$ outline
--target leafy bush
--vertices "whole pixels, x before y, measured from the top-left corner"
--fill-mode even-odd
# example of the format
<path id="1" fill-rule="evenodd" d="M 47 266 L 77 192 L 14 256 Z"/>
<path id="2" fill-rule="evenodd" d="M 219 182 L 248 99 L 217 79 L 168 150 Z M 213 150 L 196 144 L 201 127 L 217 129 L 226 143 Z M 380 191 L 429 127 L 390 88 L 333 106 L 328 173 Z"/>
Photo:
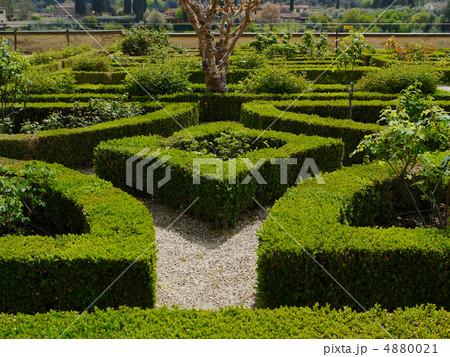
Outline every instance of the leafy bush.
<path id="1" fill-rule="evenodd" d="M 251 141 L 249 137 L 237 132 L 227 132 L 227 127 L 223 130 L 218 137 L 213 138 L 213 141 L 205 140 L 193 143 L 189 148 L 189 150 L 201 155 L 212 154 L 218 157 L 225 159 L 235 158 L 251 150 L 250 147 Z"/>
<path id="2" fill-rule="evenodd" d="M 142 109 L 134 104 L 127 104 L 122 101 L 116 101 L 96 99 L 90 99 L 88 106 L 82 106 L 77 101 L 73 106 L 66 111 L 59 111 L 50 115 L 40 123 L 32 123 L 28 121 L 23 124 L 21 128 L 21 132 L 26 133 L 36 133 L 41 131 L 65 128 L 69 129 L 86 127 L 104 122 L 116 120 L 122 118 L 130 118 L 142 114 Z"/>
<path id="3" fill-rule="evenodd" d="M 169 46 L 167 31 L 163 27 L 158 30 L 149 30 L 143 27 L 132 27 L 125 35 L 125 36 L 121 43 L 121 48 L 124 53 L 131 56 L 137 56 L 148 55 L 155 51 L 160 50 L 165 47 Z"/>
<path id="4" fill-rule="evenodd" d="M 441 75 L 433 66 L 425 64 L 395 64 L 386 68 L 380 68 L 378 71 L 368 72 L 358 81 L 357 86 L 358 90 L 373 92 L 388 93 L 399 93 L 417 82 L 422 84 L 421 89 L 423 93 L 428 94 L 433 93 L 440 81 Z"/>
<path id="5" fill-rule="evenodd" d="M 309 81 L 302 76 L 298 76 L 284 68 L 275 68 L 267 67 L 258 70 L 242 82 L 240 88 L 241 92 L 255 93 L 253 94 L 264 93 L 300 93 L 306 90 L 309 85 Z"/>
<path id="6" fill-rule="evenodd" d="M 110 60 L 107 56 L 100 54 L 94 54 L 90 55 L 80 55 L 73 60 L 72 65 L 72 71 L 91 72 L 107 72 L 110 68 Z"/>
<path id="7" fill-rule="evenodd" d="M 38 65 L 47 64 L 57 59 L 62 59 L 63 57 L 62 53 L 60 51 L 50 50 L 41 50 L 43 51 L 39 51 L 32 53 L 34 54 L 29 57 L 29 60 L 30 64 L 34 65 Z"/>
<path id="8" fill-rule="evenodd" d="M 87 52 L 92 51 L 92 49 L 91 45 L 87 43 L 83 43 L 82 45 L 78 46 L 73 46 L 69 45 L 63 48 L 61 51 L 63 58 L 68 58 Z"/>
<path id="9" fill-rule="evenodd" d="M 450 115 L 436 105 L 429 99 L 423 98 L 421 91 L 416 87 L 412 86 L 405 90 L 395 109 L 388 108 L 382 112 L 380 122 L 386 125 L 385 129 L 377 133 L 365 137 L 358 146 L 356 153 L 363 151 L 370 153 L 374 158 L 387 162 L 392 168 L 397 176 L 403 183 L 407 189 L 410 197 L 424 227 L 429 226 L 419 208 L 420 203 L 424 198 L 428 201 L 432 214 L 431 226 L 443 229 L 447 226 L 447 216 L 441 212 L 438 199 L 439 188 L 447 186 L 450 176 L 450 155 L 436 164 L 428 156 L 436 149 L 443 151 L 450 150 Z M 414 186 L 420 189 L 420 195 L 414 195 Z M 450 197 L 450 185 L 449 183 L 447 196 Z M 445 206 L 445 212 L 448 212 L 448 201 Z"/>
<path id="10" fill-rule="evenodd" d="M 394 36 L 392 36 L 387 40 L 385 42 L 385 49 L 394 54 L 399 60 L 406 61 L 422 61 L 428 58 L 432 52 L 436 50 L 436 47 L 430 43 L 427 43 L 423 40 L 419 43 L 410 42 L 403 45 L 396 41 Z"/>
<path id="11" fill-rule="evenodd" d="M 54 179 L 53 174 L 50 170 L 43 168 L 37 169 L 32 163 L 25 165 L 19 175 L 15 174 L 0 164 L 0 237 L 4 234 L 21 234 L 25 233 L 24 224 L 29 221 L 37 207 L 44 207 L 45 203 L 43 200 L 43 196 L 48 188 L 50 180 Z"/>
<path id="12" fill-rule="evenodd" d="M 25 108 L 27 87 L 29 83 L 27 76 L 30 65 L 26 58 L 21 53 L 10 51 L 3 38 L 0 38 L 0 100 L 1 104 L 0 121 L 13 119 L 18 103 L 22 103 Z"/>
<path id="13" fill-rule="evenodd" d="M 75 89 L 75 79 L 72 73 L 59 71 L 53 72 L 49 72 L 41 70 L 35 69 L 37 70 L 32 69 L 29 74 L 30 81 L 29 88 L 29 94 L 44 94 L 67 93 L 73 93 Z"/>
<path id="14" fill-rule="evenodd" d="M 316 38 L 311 30 L 306 30 L 303 36 L 299 45 L 299 52 L 306 55 L 310 60 L 314 60 L 323 59 L 327 52 L 329 48 L 328 43 L 328 36 L 326 33 L 322 33 L 318 39 Z"/>
<path id="15" fill-rule="evenodd" d="M 237 56 L 232 56 L 230 60 L 230 64 L 234 67 L 241 69 L 253 69 L 261 67 L 263 65 L 265 61 L 263 56 L 253 53 L 247 53 Z"/>
<path id="16" fill-rule="evenodd" d="M 168 94 L 180 92 L 181 93 L 190 91 L 189 83 L 186 72 L 181 67 L 168 64 L 163 64 L 137 69 L 126 77 L 125 85 L 126 91 L 134 95 L 153 95 Z"/>

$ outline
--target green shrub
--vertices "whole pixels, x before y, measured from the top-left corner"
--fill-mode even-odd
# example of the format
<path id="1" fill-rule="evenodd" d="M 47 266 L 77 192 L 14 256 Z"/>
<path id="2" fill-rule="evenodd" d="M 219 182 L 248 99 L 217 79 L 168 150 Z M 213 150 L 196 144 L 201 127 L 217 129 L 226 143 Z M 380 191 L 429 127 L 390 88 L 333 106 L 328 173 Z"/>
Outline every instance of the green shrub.
<path id="1" fill-rule="evenodd" d="M 60 51 L 50 50 L 41 50 L 43 51 L 38 51 L 33 53 L 33 55 L 29 57 L 29 60 L 30 64 L 35 65 L 39 65 L 51 63 L 52 61 L 63 58 L 62 54 Z"/>
<path id="2" fill-rule="evenodd" d="M 407 64 L 395 64 L 386 68 L 382 68 L 377 71 L 370 72 L 364 75 L 357 83 L 357 89 L 365 91 L 385 93 L 399 93 L 417 82 L 422 83 L 421 90 L 426 94 L 430 94 L 434 92 L 441 78 L 441 74 L 437 72 L 433 66 L 426 64 L 415 65 Z"/>
<path id="3" fill-rule="evenodd" d="M 96 54 L 90 55 L 84 54 L 77 57 L 73 59 L 72 64 L 72 71 L 91 72 L 107 72 L 110 68 L 110 60 L 107 56 L 100 54 Z"/>
<path id="4" fill-rule="evenodd" d="M 378 304 L 390 310 L 403 306 L 413 306 L 424 303 L 433 303 L 448 309 L 450 300 L 449 272 L 450 232 L 438 229 L 378 228 L 377 223 L 397 212 L 396 207 L 403 205 L 406 212 L 412 208 L 404 203 L 409 197 L 393 179 L 393 174 L 387 164 L 376 163 L 369 165 L 357 165 L 324 175 L 325 185 L 318 185 L 312 180 L 289 190 L 271 209 L 272 217 L 266 221 L 259 232 L 259 245 L 257 266 L 258 280 L 258 299 L 260 306 L 269 307 L 329 304 L 333 307 L 357 306 L 344 290 L 317 265 L 306 252 L 310 253 L 334 278 L 364 306 Z"/>
<path id="5" fill-rule="evenodd" d="M 62 56 L 63 58 L 67 58 L 71 57 L 87 52 L 92 51 L 92 49 L 91 45 L 87 43 L 83 43 L 82 45 L 78 46 L 73 46 L 69 45 L 65 47 L 61 50 Z"/>
<path id="6" fill-rule="evenodd" d="M 268 67 L 256 71 L 255 73 L 241 83 L 241 91 L 255 94 L 264 93 L 277 93 L 281 94 L 286 93 L 300 93 L 306 90 L 310 83 L 302 76 L 298 76 L 283 68 L 272 68 Z"/>
<path id="7" fill-rule="evenodd" d="M 190 214 L 196 215 L 219 226 L 233 226 L 240 212 L 254 205 L 253 196 L 264 203 L 281 196 L 290 185 L 294 184 L 306 158 L 314 158 L 316 164 L 320 170 L 331 171 L 340 167 L 343 153 L 343 143 L 339 140 L 295 135 L 272 131 L 262 132 L 245 128 L 240 124 L 231 122 L 218 122 L 189 128 L 189 135 L 184 131 L 177 132 L 171 138 L 159 139 L 153 136 L 128 138 L 101 143 L 95 150 L 95 170 L 97 175 L 112 182 L 116 186 L 127 189 L 125 174 L 126 160 L 144 148 L 148 148 L 151 152 L 160 150 L 171 158 L 155 172 L 154 182 L 158 182 L 165 172 L 164 167 L 171 166 L 171 180 L 152 193 L 163 202 L 175 208 L 185 207 L 199 197 L 196 203 L 190 209 Z M 218 150 L 207 150 L 203 152 L 195 152 L 197 147 L 190 134 L 199 142 L 207 141 L 215 143 L 214 148 L 221 146 L 222 152 L 235 154 L 240 153 L 239 158 L 249 158 L 253 164 L 260 159 L 264 159 L 259 171 L 268 184 L 259 184 L 255 179 L 246 184 L 240 184 L 251 173 L 242 160 L 237 160 L 235 180 L 238 184 L 229 183 L 232 174 L 228 170 L 230 160 L 225 160 L 223 177 L 209 176 L 215 172 L 212 164 L 203 165 L 199 174 L 193 168 L 193 158 L 209 158 L 218 161 L 212 152 L 218 154 Z M 271 164 L 270 158 L 297 158 L 297 164 L 289 165 L 287 183 L 281 183 L 279 166 Z M 234 140 L 238 136 L 241 141 L 234 144 L 226 145 L 222 132 Z M 244 141 L 253 142 L 260 134 L 261 136 L 253 146 L 255 150 L 249 151 Z M 193 175 L 200 175 L 200 184 L 193 183 Z M 143 187 L 147 187 L 147 180 L 144 176 Z"/>
<path id="8" fill-rule="evenodd" d="M 75 89 L 75 78 L 73 74 L 68 72 L 63 72 L 59 71 L 55 72 L 49 72 L 41 70 L 34 70 L 32 69 L 29 74 L 30 81 L 29 90 L 29 94 L 46 94 L 48 97 L 48 94 L 63 93 L 73 93 Z"/>
<path id="9" fill-rule="evenodd" d="M 122 101 L 113 100 L 95 99 L 91 98 L 87 106 L 75 101 L 72 107 L 64 111 L 58 111 L 54 112 L 49 116 L 40 122 L 34 122 L 26 121 L 21 127 L 21 133 L 37 133 L 42 131 L 66 128 L 70 129 L 81 128 L 90 126 L 105 122 L 117 120 L 121 118 L 131 118 L 137 116 L 143 112 L 142 108 L 133 103 L 127 104 Z"/>
<path id="10" fill-rule="evenodd" d="M 32 163 L 24 166 L 23 170 L 16 175 L 0 164 L 0 236 L 7 234 L 25 234 L 24 224 L 28 223 L 38 207 L 45 207 L 45 203 L 43 197 L 49 187 L 48 183 L 52 178 L 52 172 L 47 169 L 36 169 Z"/>
<path id="11" fill-rule="evenodd" d="M 247 53 L 245 54 L 231 57 L 230 62 L 231 66 L 240 69 L 254 69 L 263 66 L 265 61 L 263 56 L 259 55 L 255 53 Z"/>
<path id="12" fill-rule="evenodd" d="M 97 178 L 87 176 L 60 166 L 43 163 L 32 163 L 40 170 L 46 168 L 54 172 L 55 180 L 51 180 L 45 199 L 49 219 L 72 227 L 69 234 L 50 236 L 4 236 L 0 238 L 0 311 L 13 313 L 22 312 L 27 313 L 46 312 L 51 309 L 60 310 L 83 310 L 96 298 L 128 267 L 135 262 L 123 278 L 118 280 L 95 304 L 101 308 L 125 305 L 152 308 L 155 302 L 156 256 L 154 228 L 152 218 L 145 207 L 135 199 Z M 14 172 L 23 168 L 25 163 L 2 159 L 0 163 Z"/>
<path id="13" fill-rule="evenodd" d="M 181 93 L 190 91 L 187 75 L 182 68 L 170 64 L 166 65 L 162 64 L 157 66 L 152 66 L 137 69 L 126 77 L 125 88 L 128 93 L 135 95 L 158 95 L 176 93 Z"/>
<path id="14" fill-rule="evenodd" d="M 157 30 L 149 30 L 143 27 L 132 27 L 125 35 L 125 36 L 121 43 L 121 50 L 126 54 L 132 56 L 139 56 L 152 54 L 152 52 L 163 49 L 165 47 L 169 46 L 167 31 L 163 29 Z"/>
<path id="15" fill-rule="evenodd" d="M 272 310 L 266 309 L 253 310 L 238 308 L 226 308 L 219 311 L 209 310 L 187 310 L 162 308 L 141 310 L 136 308 L 122 307 L 116 310 L 112 309 L 102 310 L 96 308 L 84 314 L 82 318 L 71 326 L 78 316 L 78 312 L 58 312 L 54 311 L 44 314 L 30 315 L 20 314 L 14 315 L 0 314 L 0 339 L 58 338 L 69 325 L 70 327 L 62 338 L 107 339 L 137 338 L 158 339 L 195 339 L 199 338 L 224 339 L 329 339 L 370 338 L 385 339 L 389 337 L 388 333 L 396 338 L 411 339 L 421 339 L 448 338 L 448 326 L 449 312 L 429 304 L 411 308 L 397 309 L 392 313 L 377 307 L 369 309 L 367 313 L 354 311 L 349 308 L 336 311 L 326 307 L 302 308 L 286 307 Z M 371 319 L 372 316 L 386 331 Z"/>

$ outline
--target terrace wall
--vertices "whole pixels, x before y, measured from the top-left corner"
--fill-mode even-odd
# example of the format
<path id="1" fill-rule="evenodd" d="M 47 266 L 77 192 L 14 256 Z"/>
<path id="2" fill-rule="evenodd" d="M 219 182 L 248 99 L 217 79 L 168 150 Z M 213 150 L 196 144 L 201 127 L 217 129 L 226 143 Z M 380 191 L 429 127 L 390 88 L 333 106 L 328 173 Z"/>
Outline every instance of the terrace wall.
<path id="1" fill-rule="evenodd" d="M 87 33 L 84 31 L 17 31 L 16 33 L 11 31 L 0 31 L 0 36 L 5 38 L 9 41 L 11 49 L 15 47 L 19 50 L 26 52 L 32 52 L 47 49 L 53 49 L 58 50 L 67 45 L 68 41 L 72 45 L 79 45 L 83 43 L 91 43 L 94 48 L 100 48 L 99 44 L 104 47 L 109 43 L 119 40 L 123 34 L 122 30 L 92 30 Z M 397 41 L 401 43 L 427 41 L 439 48 L 450 48 L 450 33 L 428 34 L 413 34 L 409 33 L 405 34 L 395 33 L 396 34 L 384 33 L 371 33 L 365 35 L 367 42 L 379 49 L 384 48 L 384 41 L 391 36 L 394 35 Z M 174 33 L 169 35 L 171 43 L 184 46 L 189 49 L 194 49 L 198 47 L 197 36 L 192 33 Z M 238 44 L 242 44 L 247 43 L 254 39 L 255 33 L 246 33 L 240 39 Z M 329 43 L 332 49 L 335 45 L 336 33 L 329 33 Z M 293 40 L 299 40 L 302 36 L 301 32 L 297 34 L 293 33 Z M 338 33 L 338 39 L 347 36 L 347 33 Z"/>

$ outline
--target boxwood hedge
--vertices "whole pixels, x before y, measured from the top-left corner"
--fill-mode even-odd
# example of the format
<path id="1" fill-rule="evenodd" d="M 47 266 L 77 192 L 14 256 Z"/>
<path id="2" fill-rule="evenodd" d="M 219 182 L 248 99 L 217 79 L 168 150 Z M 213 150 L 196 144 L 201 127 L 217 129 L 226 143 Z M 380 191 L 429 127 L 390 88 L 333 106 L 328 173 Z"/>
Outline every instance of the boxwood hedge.
<path id="1" fill-rule="evenodd" d="M 28 160 L 33 159 L 61 163 L 70 167 L 78 167 L 92 164 L 93 150 L 101 141 L 129 136 L 155 134 L 170 135 L 180 128 L 177 122 L 184 127 L 189 126 L 198 122 L 198 110 L 196 105 L 191 103 L 168 104 L 165 109 L 130 118 L 125 118 L 88 127 L 77 129 L 65 129 L 51 130 L 35 134 L 16 134 L 10 135 L 0 134 L 0 154 L 5 157 Z"/>
<path id="2" fill-rule="evenodd" d="M 101 307 L 117 307 L 123 305 L 145 307 L 153 307 L 155 302 L 155 264 L 156 260 L 154 227 L 151 216 L 143 205 L 127 194 L 100 179 L 84 175 L 56 164 L 50 164 L 35 162 L 36 166 L 47 167 L 55 173 L 56 178 L 46 196 L 47 206 L 52 208 L 51 217 L 56 216 L 62 222 L 75 222 L 78 227 L 73 227 L 79 233 L 50 236 L 0 236 L 0 311 L 13 313 L 20 312 L 28 313 L 45 312 L 51 309 L 62 310 L 81 310 L 85 308 L 109 286 L 131 263 L 136 262 L 95 305 Z M 7 159 L 1 159 L 0 164 L 8 167 L 14 171 L 19 169 L 25 163 Z"/>
<path id="3" fill-rule="evenodd" d="M 62 338 L 115 338 L 188 339 L 206 338 L 225 339 L 230 338 L 251 339 L 271 339 L 298 338 L 307 339 L 330 338 L 375 338 L 382 339 L 389 338 L 388 333 L 395 338 L 412 339 L 449 338 L 448 326 L 449 312 L 442 309 L 437 310 L 432 304 L 413 308 L 399 309 L 391 313 L 379 308 L 370 309 L 369 313 L 385 328 L 387 333 L 365 313 L 358 313 L 348 308 L 338 311 L 323 307 L 281 308 L 273 310 L 264 309 L 256 310 L 229 308 L 220 311 L 206 310 L 171 310 L 165 307 L 158 309 L 143 309 L 124 307 L 103 311 L 98 309 L 86 314 L 68 329 Z M 0 338 L 58 338 L 61 334 L 79 315 L 75 312 L 51 312 L 33 316 L 22 314 L 15 315 L 0 314 Z"/>
<path id="4" fill-rule="evenodd" d="M 262 132 L 246 128 L 240 124 L 232 122 L 219 122 L 190 127 L 188 132 L 199 141 L 212 140 L 223 132 L 234 133 L 250 138 L 250 143 L 262 133 L 262 137 L 253 145 L 256 150 L 241 154 L 236 161 L 236 184 L 229 184 L 228 160 L 223 162 L 224 177 L 206 179 L 206 175 L 211 175 L 216 171 L 212 164 L 201 168 L 200 184 L 193 184 L 193 159 L 198 158 L 214 157 L 210 155 L 203 156 L 199 153 L 185 150 L 193 141 L 185 131 L 178 132 L 168 139 L 162 139 L 155 137 L 137 137 L 114 140 L 101 143 L 95 150 L 94 158 L 95 171 L 98 176 L 112 182 L 118 187 L 126 188 L 126 160 L 146 147 L 150 153 L 160 151 L 160 157 L 168 155 L 170 159 L 154 172 L 154 182 L 158 182 L 165 174 L 165 167 L 170 166 L 171 172 L 170 181 L 155 191 L 155 195 L 168 205 L 177 208 L 185 208 L 199 196 L 199 199 L 189 212 L 211 221 L 220 226 L 233 225 L 241 211 L 254 205 L 253 197 L 265 203 L 282 195 L 288 187 L 294 183 L 306 158 L 313 158 L 320 171 L 333 171 L 341 166 L 344 147 L 340 140 L 275 132 Z M 253 164 L 262 158 L 267 159 L 258 171 L 268 184 L 259 184 L 253 179 L 247 184 L 240 184 L 250 172 L 240 158 L 249 158 Z M 280 183 L 280 166 L 269 163 L 271 158 L 297 158 L 297 165 L 289 165 L 287 183 Z M 147 187 L 147 179 L 143 177 L 143 187 Z"/>
<path id="5" fill-rule="evenodd" d="M 295 103 L 290 107 L 288 111 L 285 111 L 292 102 L 257 101 L 243 104 L 241 114 L 241 122 L 248 127 L 258 129 L 267 129 L 270 125 L 270 129 L 297 134 L 316 135 L 326 137 L 341 138 L 345 145 L 344 163 L 351 163 L 361 161 L 361 156 L 356 156 L 350 159 L 348 155 L 355 149 L 364 136 L 380 130 L 381 126 L 375 124 L 363 123 L 346 119 L 336 119 L 328 117 L 322 117 L 318 115 L 297 113 L 296 110 L 308 111 L 308 109 L 314 108 L 314 103 L 318 104 L 319 112 L 322 112 L 320 105 L 328 108 L 333 107 L 333 101 L 329 106 L 324 102 L 314 102 L 308 101 Z"/>
<path id="6" fill-rule="evenodd" d="M 398 202 L 408 200 L 398 190 L 399 185 L 393 182 L 393 175 L 385 164 L 376 163 L 369 165 L 357 165 L 324 175 L 325 185 L 317 185 L 313 180 L 289 190 L 271 209 L 271 217 L 263 225 L 259 233 L 259 243 L 257 268 L 258 278 L 258 294 L 260 306 L 271 307 L 286 305 L 306 306 L 318 303 L 335 307 L 358 305 L 308 256 L 307 251 L 349 292 L 365 307 L 379 304 L 388 309 L 425 303 L 433 303 L 448 309 L 450 300 L 449 272 L 450 232 L 436 229 L 377 228 L 372 226 L 380 219 L 390 215 Z"/>

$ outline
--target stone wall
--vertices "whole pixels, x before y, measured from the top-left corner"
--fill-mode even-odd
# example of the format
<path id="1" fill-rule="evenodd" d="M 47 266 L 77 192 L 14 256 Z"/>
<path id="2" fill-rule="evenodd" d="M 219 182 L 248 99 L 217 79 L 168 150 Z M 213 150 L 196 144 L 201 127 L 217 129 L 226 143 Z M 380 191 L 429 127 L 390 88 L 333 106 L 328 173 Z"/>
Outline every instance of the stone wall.
<path id="1" fill-rule="evenodd" d="M 68 42 L 72 45 L 79 45 L 83 43 L 91 43 L 94 48 L 106 47 L 108 43 L 118 41 L 123 34 L 121 30 L 100 31 L 96 30 L 91 30 L 89 34 L 84 31 L 17 31 L 15 40 L 15 32 L 5 31 L 0 31 L 0 35 L 8 40 L 12 49 L 16 45 L 18 50 L 28 53 L 45 49 L 53 49 L 57 50 L 66 46 Z M 398 34 L 394 34 L 397 41 L 401 43 L 427 41 L 439 48 L 450 48 L 450 33 L 446 34 Z M 198 47 L 196 34 L 186 33 L 179 34 L 175 33 L 169 35 L 170 42 L 174 44 L 181 45 L 187 48 L 194 49 Z M 366 41 L 379 49 L 384 48 L 384 41 L 392 35 L 390 34 L 376 34 L 373 33 L 365 35 Z M 242 44 L 247 43 L 254 39 L 255 34 L 248 33 L 243 35 L 237 44 Z M 336 34 L 329 34 L 329 44 L 333 50 L 335 45 Z M 299 40 L 302 34 L 293 34 L 293 40 Z M 347 34 L 343 33 L 338 35 L 339 38 L 347 36 Z"/>

